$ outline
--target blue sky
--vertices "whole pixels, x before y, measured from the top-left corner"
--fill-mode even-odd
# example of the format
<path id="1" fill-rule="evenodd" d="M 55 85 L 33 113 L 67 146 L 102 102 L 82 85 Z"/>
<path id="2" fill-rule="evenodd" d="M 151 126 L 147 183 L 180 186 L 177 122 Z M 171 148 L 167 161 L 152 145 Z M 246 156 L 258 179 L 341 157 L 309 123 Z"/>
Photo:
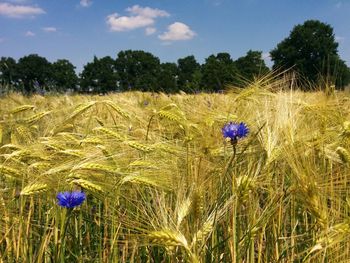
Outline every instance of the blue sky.
<path id="1" fill-rule="evenodd" d="M 339 45 L 339 55 L 350 67 L 350 0 L 176 0 L 131 1 L 113 0 L 0 0 L 0 56 L 10 56 L 16 59 L 29 54 L 35 53 L 45 57 L 52 62 L 58 59 L 68 59 L 76 66 L 79 73 L 85 64 L 92 61 L 94 54 L 98 57 L 109 56 L 116 58 L 118 51 L 129 49 L 148 51 L 160 58 L 161 62 L 176 62 L 178 58 L 193 55 L 202 64 L 208 56 L 220 52 L 229 52 L 234 60 L 244 55 L 249 49 L 262 51 L 268 62 L 268 53 L 282 40 L 287 37 L 294 26 L 310 19 L 317 19 L 332 26 Z"/>

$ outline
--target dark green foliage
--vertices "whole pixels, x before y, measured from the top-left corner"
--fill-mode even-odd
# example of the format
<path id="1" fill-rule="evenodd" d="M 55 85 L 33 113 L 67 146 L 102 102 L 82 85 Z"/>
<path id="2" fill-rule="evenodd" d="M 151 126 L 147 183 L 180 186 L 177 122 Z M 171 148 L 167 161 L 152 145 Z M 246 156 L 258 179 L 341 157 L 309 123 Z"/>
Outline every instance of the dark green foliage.
<path id="1" fill-rule="evenodd" d="M 200 64 L 198 63 L 193 55 L 192 55 L 179 59 L 178 60 L 178 83 L 179 89 L 180 89 L 186 92 L 191 92 L 195 91 L 198 87 L 194 85 L 195 81 L 194 82 L 197 73 L 200 69 Z"/>
<path id="2" fill-rule="evenodd" d="M 91 92 L 89 91 L 100 93 L 105 93 L 117 90 L 117 74 L 115 70 L 115 61 L 109 56 L 104 57 L 99 59 L 95 56 L 93 61 L 84 66 L 84 68 L 81 74 L 81 87 L 83 92 Z"/>
<path id="3" fill-rule="evenodd" d="M 144 51 L 139 51 L 127 50 L 119 52 L 115 64 L 116 69 L 119 75 L 120 85 L 120 89 L 124 91 L 130 90 L 153 91 L 158 91 L 158 81 L 159 77 L 160 63 L 159 59 L 152 54 Z"/>
<path id="4" fill-rule="evenodd" d="M 335 39 L 333 28 L 329 25 L 316 20 L 307 20 L 304 24 L 295 26 L 288 37 L 278 44 L 276 48 L 270 52 L 271 57 L 274 62 L 274 69 L 287 69 L 292 68 L 298 72 L 311 83 L 318 83 L 321 76 L 327 76 L 327 79 L 333 83 L 343 86 L 347 84 L 346 75 L 349 70 L 343 61 L 339 58 L 337 48 L 338 48 L 338 44 Z"/>
<path id="5" fill-rule="evenodd" d="M 231 58 L 230 54 L 226 53 L 219 53 L 216 55 L 211 55 L 206 59 L 205 63 L 202 67 L 202 86 L 208 91 L 218 91 L 222 90 L 229 84 L 233 84 L 237 70 L 232 59 Z"/>
<path id="6" fill-rule="evenodd" d="M 160 91 L 168 93 L 173 93 L 178 91 L 177 79 L 178 69 L 177 64 L 175 63 L 162 63 L 160 66 L 160 70 L 158 83 Z"/>
<path id="7" fill-rule="evenodd" d="M 333 56 L 333 57 L 329 59 L 329 63 L 327 60 L 323 66 L 322 64 L 323 72 L 319 77 L 322 85 L 322 81 L 325 85 L 333 84 L 339 89 L 343 89 L 344 87 L 350 83 L 350 68 L 346 65 L 345 61 L 341 60 L 338 56 Z"/>
<path id="8" fill-rule="evenodd" d="M 18 73 L 19 77 L 19 81 L 23 84 L 24 90 L 28 94 L 45 89 L 50 82 L 52 75 L 52 64 L 46 60 L 47 59 L 36 54 L 30 54 L 30 55 L 20 58 L 17 65 Z"/>
<path id="9" fill-rule="evenodd" d="M 17 78 L 16 66 L 16 62 L 13 58 L 9 57 L 1 57 L 0 62 L 0 82 L 3 84 L 10 84 L 14 82 Z"/>
<path id="10" fill-rule="evenodd" d="M 249 50 L 246 55 L 237 59 L 234 63 L 237 70 L 239 74 L 239 78 L 243 79 L 241 80 L 237 80 L 237 84 L 240 86 L 245 86 L 247 82 L 251 82 L 260 77 L 263 76 L 269 72 L 269 69 L 262 58 L 262 52 L 260 51 L 255 51 Z"/>
<path id="11" fill-rule="evenodd" d="M 75 68 L 68 60 L 64 59 L 60 59 L 58 60 L 52 64 L 52 78 L 53 84 L 58 91 L 64 91 L 68 89 L 70 89 L 75 90 L 78 82 L 78 79 L 75 72 Z"/>

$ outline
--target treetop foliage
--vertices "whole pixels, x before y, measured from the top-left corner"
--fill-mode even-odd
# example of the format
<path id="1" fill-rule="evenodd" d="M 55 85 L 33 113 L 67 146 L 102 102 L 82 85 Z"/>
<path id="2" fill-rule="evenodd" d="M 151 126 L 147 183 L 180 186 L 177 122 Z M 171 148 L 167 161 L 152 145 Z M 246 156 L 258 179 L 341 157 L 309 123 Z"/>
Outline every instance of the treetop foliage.
<path id="1" fill-rule="evenodd" d="M 318 83 L 321 78 L 326 78 L 334 84 L 341 87 L 349 83 L 349 80 L 347 76 L 350 72 L 344 61 L 341 60 L 338 54 L 338 44 L 335 40 L 335 36 L 332 27 L 329 25 L 316 20 L 309 20 L 301 25 L 296 25 L 290 33 L 290 35 L 278 44 L 277 47 L 270 52 L 271 58 L 274 62 L 273 68 L 285 70 L 285 69 L 292 68 L 299 73 L 311 83 Z"/>
<path id="2" fill-rule="evenodd" d="M 98 58 L 94 56 L 93 60 L 85 65 L 79 77 L 75 73 L 75 68 L 67 59 L 60 59 L 51 64 L 44 57 L 34 54 L 21 58 L 17 63 L 14 59 L 2 57 L 0 61 L 0 77 L 2 85 L 7 84 L 14 86 L 16 90 L 29 94 L 35 92 L 42 92 L 46 90 L 51 90 L 63 92 L 69 90 L 80 92 L 106 93 L 116 91 L 131 91 L 136 90 L 175 93 L 181 90 L 190 93 L 201 91 L 207 91 L 211 92 L 222 90 L 229 84 L 240 85 L 238 73 L 242 74 L 248 79 L 252 79 L 261 73 L 260 66 L 267 68 L 261 57 L 261 51 L 248 51 L 247 56 L 239 58 L 240 70 L 236 69 L 235 64 L 229 53 L 219 53 L 208 57 L 203 65 L 199 64 L 193 55 L 178 59 L 177 63 L 160 63 L 159 58 L 148 52 L 140 50 L 126 50 L 118 52 L 116 60 L 109 56 Z M 252 52 L 258 56 L 259 63 L 250 64 Z"/>

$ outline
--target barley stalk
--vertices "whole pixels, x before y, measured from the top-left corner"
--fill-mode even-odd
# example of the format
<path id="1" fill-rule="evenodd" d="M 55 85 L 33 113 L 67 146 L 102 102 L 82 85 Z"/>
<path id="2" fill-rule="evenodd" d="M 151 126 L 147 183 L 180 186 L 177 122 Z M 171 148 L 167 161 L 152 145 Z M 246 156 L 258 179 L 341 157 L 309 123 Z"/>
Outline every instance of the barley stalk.
<path id="1" fill-rule="evenodd" d="M 179 123 L 181 122 L 182 118 L 179 116 L 173 113 L 168 111 L 160 110 L 158 113 L 159 116 L 163 118 L 165 118 L 171 121 L 173 121 Z"/>
<path id="2" fill-rule="evenodd" d="M 87 138 L 86 138 L 82 140 L 81 139 L 81 143 L 86 144 L 101 145 L 103 145 L 104 142 L 99 138 L 97 137 L 89 137 Z"/>
<path id="3" fill-rule="evenodd" d="M 130 141 L 126 142 L 129 146 L 140 151 L 148 153 L 153 151 L 155 148 L 153 146 L 149 146 L 133 141 Z"/>
<path id="4" fill-rule="evenodd" d="M 138 160 L 131 162 L 128 166 L 132 168 L 137 168 L 154 169 L 158 169 L 157 165 L 155 163 L 147 161 L 139 160 Z"/>
<path id="5" fill-rule="evenodd" d="M 42 193 L 48 190 L 48 185 L 43 183 L 35 183 L 30 185 L 29 185 L 23 188 L 20 194 L 20 195 L 24 196 L 28 196 Z"/>
<path id="6" fill-rule="evenodd" d="M 74 179 L 69 182 L 80 186 L 81 187 L 93 192 L 99 193 L 103 193 L 104 192 L 101 186 L 90 181 L 83 179 Z"/>
<path id="7" fill-rule="evenodd" d="M 48 162 L 42 161 L 43 162 L 38 162 L 32 163 L 29 167 L 29 169 L 44 170 L 46 170 L 52 166 L 52 164 Z"/>
<path id="8" fill-rule="evenodd" d="M 125 137 L 121 135 L 116 132 L 115 132 L 110 129 L 103 127 L 98 127 L 93 130 L 95 130 L 100 132 L 117 139 L 119 141 L 124 141 L 126 138 Z"/>
<path id="9" fill-rule="evenodd" d="M 195 222 L 198 222 L 202 216 L 204 206 L 203 199 L 203 193 L 200 191 L 202 190 L 195 190 L 192 196 L 191 207 L 192 213 L 194 217 Z"/>
<path id="10" fill-rule="evenodd" d="M 72 113 L 68 118 L 68 120 L 72 119 L 76 117 L 84 112 L 90 108 L 97 103 L 94 101 L 91 102 L 83 103 L 77 106 Z"/>
<path id="11" fill-rule="evenodd" d="M 22 177 L 22 173 L 18 170 L 11 167 L 6 166 L 4 165 L 0 165 L 0 173 L 11 178 L 18 179 Z"/>
<path id="12" fill-rule="evenodd" d="M 110 101 L 104 101 L 104 103 L 105 103 L 112 108 L 119 114 L 126 119 L 129 119 L 130 117 L 128 113 L 127 113 L 123 110 L 117 105 L 114 102 Z"/>
<path id="13" fill-rule="evenodd" d="M 35 107 L 34 105 L 24 105 L 17 107 L 11 110 L 10 113 L 15 114 L 25 111 L 32 109 L 36 108 Z"/>
<path id="14" fill-rule="evenodd" d="M 109 166 L 104 164 L 94 163 L 84 163 L 72 169 L 72 171 L 82 170 L 93 171 L 102 172 L 113 173 L 118 173 L 119 171 L 119 169 L 118 168 Z"/>
<path id="15" fill-rule="evenodd" d="M 24 126 L 20 126 L 16 127 L 15 131 L 25 143 L 27 143 L 31 141 L 32 141 L 32 135 L 28 127 Z"/>
<path id="16" fill-rule="evenodd" d="M 177 228 L 179 229 L 180 226 L 185 217 L 188 215 L 191 207 L 192 202 L 190 198 L 186 198 L 180 205 L 177 211 Z"/>
<path id="17" fill-rule="evenodd" d="M 156 231 L 152 231 L 147 235 L 151 243 L 163 246 L 170 248 L 176 246 L 181 246 L 188 249 L 188 244 L 186 238 L 180 233 L 179 232 L 167 229 L 163 229 L 163 230 Z"/>
<path id="18" fill-rule="evenodd" d="M 210 220 L 205 221 L 201 228 L 197 231 L 193 237 L 191 245 L 191 247 L 195 245 L 200 243 L 205 242 L 206 239 L 212 231 L 213 229 L 213 222 L 210 218 Z"/>
<path id="19" fill-rule="evenodd" d="M 24 119 L 24 122 L 28 124 L 33 124 L 41 119 L 45 116 L 51 113 L 51 111 L 46 111 L 44 112 L 38 113 L 29 117 L 30 118 Z"/>

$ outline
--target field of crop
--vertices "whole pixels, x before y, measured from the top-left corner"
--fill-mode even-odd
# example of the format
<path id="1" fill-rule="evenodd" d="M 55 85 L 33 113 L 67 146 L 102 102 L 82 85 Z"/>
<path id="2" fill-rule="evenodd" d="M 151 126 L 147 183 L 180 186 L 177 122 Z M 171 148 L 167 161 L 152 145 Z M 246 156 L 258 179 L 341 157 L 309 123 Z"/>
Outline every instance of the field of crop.
<path id="1" fill-rule="evenodd" d="M 0 263 L 16 262 L 191 262 L 350 262 L 350 95 L 343 92 L 327 95 L 321 92 L 305 93 L 294 91 L 283 91 L 284 83 L 275 82 L 268 84 L 259 82 L 245 89 L 231 91 L 226 94 L 169 95 L 133 92 L 101 96 L 33 96 L 28 98 L 14 93 L 0 99 Z M 244 122 L 249 128 L 249 134 L 232 145 L 222 134 L 222 127 L 231 121 Z M 73 208 L 62 207 L 58 204 L 57 193 L 66 191 L 82 191 L 87 195 L 82 204 Z"/>

